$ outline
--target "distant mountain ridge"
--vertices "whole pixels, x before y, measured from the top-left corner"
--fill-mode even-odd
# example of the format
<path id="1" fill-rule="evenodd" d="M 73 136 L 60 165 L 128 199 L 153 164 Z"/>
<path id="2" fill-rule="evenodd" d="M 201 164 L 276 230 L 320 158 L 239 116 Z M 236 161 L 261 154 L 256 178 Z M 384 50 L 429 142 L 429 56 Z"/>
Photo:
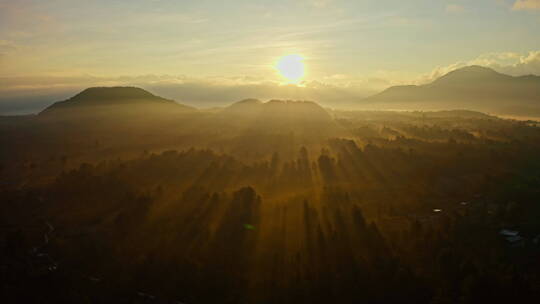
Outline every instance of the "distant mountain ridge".
<path id="1" fill-rule="evenodd" d="M 247 99 L 234 103 L 222 110 L 222 115 L 245 116 L 261 119 L 279 119 L 286 118 L 295 119 L 300 121 L 321 120 L 330 120 L 332 119 L 329 113 L 317 103 L 310 101 L 279 100 L 275 99 L 265 102 L 263 102 L 257 99 Z"/>
<path id="2" fill-rule="evenodd" d="M 131 107 L 138 106 L 147 106 L 168 107 L 177 110 L 193 110 L 194 108 L 177 103 L 174 101 L 157 96 L 143 89 L 135 87 L 93 87 L 84 90 L 76 95 L 66 100 L 57 102 L 43 110 L 40 114 L 47 114 L 57 112 L 60 110 L 81 110 L 83 109 L 91 111 L 91 109 L 96 107 L 111 106 Z"/>
<path id="3" fill-rule="evenodd" d="M 417 108 L 421 107 L 436 108 L 463 108 L 475 110 L 500 112 L 507 111 L 515 111 L 529 114 L 531 110 L 540 113 L 540 76 L 528 75 L 515 77 L 497 72 L 489 68 L 478 66 L 469 66 L 448 73 L 428 84 L 418 86 L 414 85 L 397 86 L 391 87 L 373 96 L 363 99 L 364 104 L 369 104 L 373 106 L 397 106 L 401 108 Z"/>

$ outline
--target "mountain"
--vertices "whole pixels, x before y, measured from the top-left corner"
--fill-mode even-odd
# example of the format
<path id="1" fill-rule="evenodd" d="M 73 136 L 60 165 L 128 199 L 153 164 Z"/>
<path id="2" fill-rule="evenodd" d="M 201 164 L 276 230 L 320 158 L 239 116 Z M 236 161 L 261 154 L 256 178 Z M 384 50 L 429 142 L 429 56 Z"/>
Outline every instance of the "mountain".
<path id="1" fill-rule="evenodd" d="M 231 115 L 237 115 L 241 116 L 246 115 L 260 114 L 262 110 L 263 106 L 263 102 L 257 99 L 245 99 L 234 103 L 227 107 L 223 110 L 222 114 Z"/>
<path id="2" fill-rule="evenodd" d="M 503 114 L 511 114 L 528 115 L 532 112 L 540 115 L 540 76 L 530 75 L 515 77 L 499 73 L 489 68 L 478 66 L 469 66 L 451 72 L 437 79 L 431 83 L 419 86 L 411 85 L 391 87 L 380 93 L 363 100 L 364 104 L 378 107 L 412 109 L 422 109 L 461 108 L 474 110 L 487 111 Z"/>
<path id="3" fill-rule="evenodd" d="M 105 109 L 110 110 L 112 106 L 115 109 L 140 109 L 144 108 L 151 109 L 164 109 L 174 111 L 179 111 L 194 110 L 193 108 L 179 104 L 172 100 L 170 100 L 154 95 L 149 92 L 137 87 L 92 87 L 84 90 L 78 94 L 64 101 L 57 102 L 48 107 L 39 114 L 41 115 L 46 114 L 59 113 L 60 111 L 71 110 L 70 113 L 83 111 L 89 113 Z"/>
<path id="4" fill-rule="evenodd" d="M 297 122 L 330 121 L 332 120 L 330 114 L 315 102 L 307 101 L 275 100 L 271 100 L 267 102 L 262 102 L 256 99 L 247 99 L 232 104 L 224 109 L 221 114 L 225 116 L 235 116 L 240 119 L 244 118 L 253 119 L 260 121 L 272 121 L 272 122 L 289 120 Z"/>
<path id="5" fill-rule="evenodd" d="M 310 138 L 318 138 L 327 137 L 337 133 L 337 126 L 331 115 L 323 108 L 315 102 L 307 101 L 277 100 L 272 100 L 265 102 L 255 99 L 247 99 L 232 104 L 224 109 L 216 115 L 216 121 L 226 127 L 233 127 L 246 132 L 254 132 L 280 134 L 302 134 L 303 139 Z"/>
<path id="6" fill-rule="evenodd" d="M 262 115 L 269 119 L 276 119 L 283 117 L 304 122 L 314 122 L 331 121 L 332 119 L 329 113 L 318 104 L 310 101 L 293 101 L 271 100 L 265 103 L 264 103 Z"/>

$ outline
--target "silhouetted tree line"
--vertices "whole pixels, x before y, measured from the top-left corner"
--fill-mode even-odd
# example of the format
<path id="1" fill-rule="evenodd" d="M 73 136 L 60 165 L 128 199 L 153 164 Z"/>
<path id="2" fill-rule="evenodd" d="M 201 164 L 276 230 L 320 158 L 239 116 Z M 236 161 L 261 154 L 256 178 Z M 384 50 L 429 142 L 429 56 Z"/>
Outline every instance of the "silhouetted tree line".
<path id="1" fill-rule="evenodd" d="M 459 148 L 448 148 L 444 154 L 414 153 L 401 149 L 369 145 L 361 148 L 351 140 L 334 140 L 313 159 L 306 148 L 301 149 L 296 160 L 282 161 L 277 153 L 269 160 L 247 164 L 225 155 L 219 155 L 207 150 L 168 151 L 160 154 L 148 154 L 130 161 L 106 161 L 94 165 L 86 164 L 60 175 L 48 186 L 27 192 L 21 190 L 5 193 L 3 217 L 29 218 L 20 205 L 38 209 L 39 220 L 53 222 L 57 231 L 45 251 L 60 262 L 58 271 L 33 276 L 31 262 L 31 239 L 43 232 L 16 230 L 5 235 L 4 256 L 10 262 L 6 272 L 15 277 L 4 277 L 6 286 L 29 285 L 41 290 L 51 284 L 66 291 L 43 291 L 47 296 L 66 301 L 82 300 L 129 299 L 129 290 L 144 290 L 162 299 L 181 299 L 187 303 L 223 302 L 228 303 L 356 302 L 471 303 L 488 300 L 495 303 L 523 300 L 538 296 L 538 263 L 534 258 L 539 251 L 531 242 L 520 248 L 509 247 L 497 233 L 501 225 L 518 226 L 533 237 L 540 232 L 538 224 L 528 224 L 529 213 L 540 214 L 535 202 L 540 168 L 536 159 L 514 149 L 500 151 L 496 157 L 481 149 L 461 154 Z M 101 285 L 82 279 L 90 276 L 108 282 Z M 493 157 L 508 159 L 511 163 L 499 163 L 493 168 Z M 470 198 L 466 206 L 458 203 L 465 197 Z M 476 197 L 489 189 L 490 197 Z M 441 181 L 447 174 L 454 184 Z M 442 209 L 441 214 L 431 211 L 435 206 Z M 520 203 L 508 203 L 514 198 Z"/>

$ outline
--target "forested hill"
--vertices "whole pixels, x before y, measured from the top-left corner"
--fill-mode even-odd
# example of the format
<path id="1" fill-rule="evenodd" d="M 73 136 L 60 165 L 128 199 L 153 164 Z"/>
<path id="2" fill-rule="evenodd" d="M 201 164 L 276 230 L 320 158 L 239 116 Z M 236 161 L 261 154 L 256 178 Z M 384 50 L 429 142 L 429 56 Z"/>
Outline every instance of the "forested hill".
<path id="1" fill-rule="evenodd" d="M 140 106 L 166 107 L 170 110 L 195 110 L 191 107 L 179 104 L 172 100 L 170 100 L 154 95 L 149 92 L 137 87 L 94 87 L 86 89 L 74 96 L 64 101 L 57 102 L 48 107 L 39 114 L 43 115 L 57 113 L 61 110 L 82 111 L 95 111 L 96 107 L 115 106 L 133 107 Z"/>

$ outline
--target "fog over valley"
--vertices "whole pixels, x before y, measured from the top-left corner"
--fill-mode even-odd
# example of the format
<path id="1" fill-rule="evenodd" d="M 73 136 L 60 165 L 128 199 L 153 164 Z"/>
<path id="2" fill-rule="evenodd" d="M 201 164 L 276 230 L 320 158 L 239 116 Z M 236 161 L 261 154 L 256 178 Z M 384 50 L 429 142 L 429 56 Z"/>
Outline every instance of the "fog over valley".
<path id="1" fill-rule="evenodd" d="M 425 0 L 171 1 L 167 0 L 79 1 L 0 0 L 0 303 L 304 304 L 350 303 L 479 304 L 538 303 L 540 298 L 540 0 L 429 1 Z"/>

